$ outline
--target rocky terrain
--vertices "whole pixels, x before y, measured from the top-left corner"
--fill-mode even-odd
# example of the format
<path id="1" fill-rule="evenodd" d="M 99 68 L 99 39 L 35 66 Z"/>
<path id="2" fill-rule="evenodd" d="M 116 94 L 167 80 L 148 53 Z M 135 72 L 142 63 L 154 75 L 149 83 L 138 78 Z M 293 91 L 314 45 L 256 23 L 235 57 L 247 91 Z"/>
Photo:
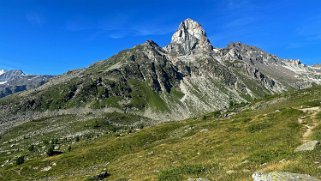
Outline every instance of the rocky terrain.
<path id="1" fill-rule="evenodd" d="M 48 80 L 54 76 L 46 76 L 28 75 L 24 74 L 21 70 L 9 70 L 11 71 L 0 70 L 0 98 L 7 96 L 11 94 L 19 92 L 36 88 L 42 85 L 48 81 L 50 81 Z"/>

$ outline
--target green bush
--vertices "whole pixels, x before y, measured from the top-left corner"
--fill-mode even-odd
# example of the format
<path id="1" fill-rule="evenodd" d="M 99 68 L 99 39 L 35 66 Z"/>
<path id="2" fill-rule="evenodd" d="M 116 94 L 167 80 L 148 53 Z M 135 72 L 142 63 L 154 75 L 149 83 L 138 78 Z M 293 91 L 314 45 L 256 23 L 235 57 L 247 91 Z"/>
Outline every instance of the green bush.
<path id="1" fill-rule="evenodd" d="M 25 157 L 24 156 L 20 156 L 16 158 L 16 165 L 20 165 L 24 163 L 25 161 Z"/>
<path id="2" fill-rule="evenodd" d="M 58 140 L 59 141 L 57 138 L 53 138 L 51 141 L 52 144 L 58 144 Z"/>
<path id="3" fill-rule="evenodd" d="M 48 156 L 53 156 L 54 154 L 54 146 L 52 143 L 47 150 L 47 152 L 46 152 Z"/>
<path id="4" fill-rule="evenodd" d="M 28 148 L 29 151 L 31 152 L 35 150 L 35 146 L 34 145 L 30 145 Z"/>
<path id="5" fill-rule="evenodd" d="M 305 103 L 306 107 L 307 106 L 313 107 L 320 106 L 320 100 L 313 100 L 315 101 L 310 101 Z"/>
<path id="6" fill-rule="evenodd" d="M 47 140 L 43 140 L 43 144 L 46 145 L 50 144 L 49 143 L 49 141 Z"/>
<path id="7" fill-rule="evenodd" d="M 316 116 L 317 119 L 321 120 L 321 111 L 317 113 Z"/>
<path id="8" fill-rule="evenodd" d="M 76 136 L 75 141 L 78 142 L 80 141 L 80 137 L 78 136 Z"/>

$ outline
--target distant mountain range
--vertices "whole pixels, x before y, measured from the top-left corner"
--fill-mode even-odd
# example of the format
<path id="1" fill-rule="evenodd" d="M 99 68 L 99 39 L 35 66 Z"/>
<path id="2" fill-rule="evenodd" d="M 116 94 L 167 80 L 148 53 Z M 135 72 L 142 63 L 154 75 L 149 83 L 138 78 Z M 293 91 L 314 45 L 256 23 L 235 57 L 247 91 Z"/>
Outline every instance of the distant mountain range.
<path id="1" fill-rule="evenodd" d="M 0 70 L 0 98 L 15 93 L 35 88 L 40 86 L 47 82 L 50 78 L 54 77 L 53 76 L 43 75 L 45 76 L 35 75 L 26 75 L 23 71 L 19 70 L 7 70 L 9 71 L 4 70 Z"/>

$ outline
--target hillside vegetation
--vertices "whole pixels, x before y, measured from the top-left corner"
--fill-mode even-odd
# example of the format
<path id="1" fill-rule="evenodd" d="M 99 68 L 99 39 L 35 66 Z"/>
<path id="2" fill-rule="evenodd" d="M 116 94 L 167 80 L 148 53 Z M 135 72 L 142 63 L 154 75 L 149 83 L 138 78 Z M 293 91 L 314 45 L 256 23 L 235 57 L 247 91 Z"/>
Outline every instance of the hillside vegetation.
<path id="1" fill-rule="evenodd" d="M 84 116 L 66 115 L 49 117 L 30 121 L 8 130 L 1 135 L 0 156 L 0 178 L 7 180 L 98 180 L 102 177 L 112 180 L 186 180 L 190 178 L 206 178 L 210 180 L 251 180 L 251 175 L 257 171 L 286 171 L 311 175 L 317 178 L 321 178 L 321 169 L 320 144 L 313 151 L 297 152 L 293 151 L 304 142 L 321 139 L 321 110 L 320 106 L 321 98 L 321 87 L 314 87 L 309 89 L 294 91 L 267 97 L 248 104 L 232 104 L 228 110 L 217 111 L 202 116 L 180 121 L 166 122 L 155 125 L 150 119 L 133 114 L 115 113 L 108 113 L 100 115 L 89 114 Z M 143 96 L 156 106 L 167 109 L 154 95 L 146 90 Z M 139 82 L 132 82 L 132 85 L 139 84 Z"/>

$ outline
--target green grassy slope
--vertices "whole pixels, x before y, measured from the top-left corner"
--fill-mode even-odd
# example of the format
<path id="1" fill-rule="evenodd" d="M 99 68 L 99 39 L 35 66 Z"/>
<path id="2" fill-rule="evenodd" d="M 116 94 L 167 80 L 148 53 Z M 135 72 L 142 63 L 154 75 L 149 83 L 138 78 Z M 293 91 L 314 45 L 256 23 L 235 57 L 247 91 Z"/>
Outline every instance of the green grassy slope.
<path id="1" fill-rule="evenodd" d="M 44 180 L 88 180 L 105 169 L 110 175 L 107 180 L 183 180 L 201 177 L 213 180 L 251 180 L 251 174 L 257 170 L 270 171 L 287 171 L 308 174 L 321 179 L 321 170 L 320 145 L 313 151 L 295 153 L 294 149 L 305 140 L 321 139 L 321 110 L 320 106 L 321 98 L 321 86 L 309 89 L 271 96 L 242 107 L 237 106 L 221 114 L 217 112 L 197 118 L 176 122 L 169 122 L 151 126 L 147 119 L 134 115 L 127 115 L 119 113 L 112 113 L 99 117 L 88 115 L 84 117 L 79 117 L 72 115 L 48 118 L 25 123 L 8 131 L 1 136 L 0 169 L 0 179 L 13 180 L 31 180 L 35 179 Z M 45 153 L 52 144 L 65 153 L 49 157 L 45 154 Z M 162 103 L 146 90 L 145 97 L 158 107 L 162 107 Z M 15 164 L 15 159 L 21 155 L 25 156 L 25 162 L 19 165 Z M 316 124 L 311 133 L 304 136 L 307 131 L 306 125 Z M 35 145 L 32 151 L 27 150 L 31 144 Z M 299 120 L 304 120 L 300 124 Z"/>

